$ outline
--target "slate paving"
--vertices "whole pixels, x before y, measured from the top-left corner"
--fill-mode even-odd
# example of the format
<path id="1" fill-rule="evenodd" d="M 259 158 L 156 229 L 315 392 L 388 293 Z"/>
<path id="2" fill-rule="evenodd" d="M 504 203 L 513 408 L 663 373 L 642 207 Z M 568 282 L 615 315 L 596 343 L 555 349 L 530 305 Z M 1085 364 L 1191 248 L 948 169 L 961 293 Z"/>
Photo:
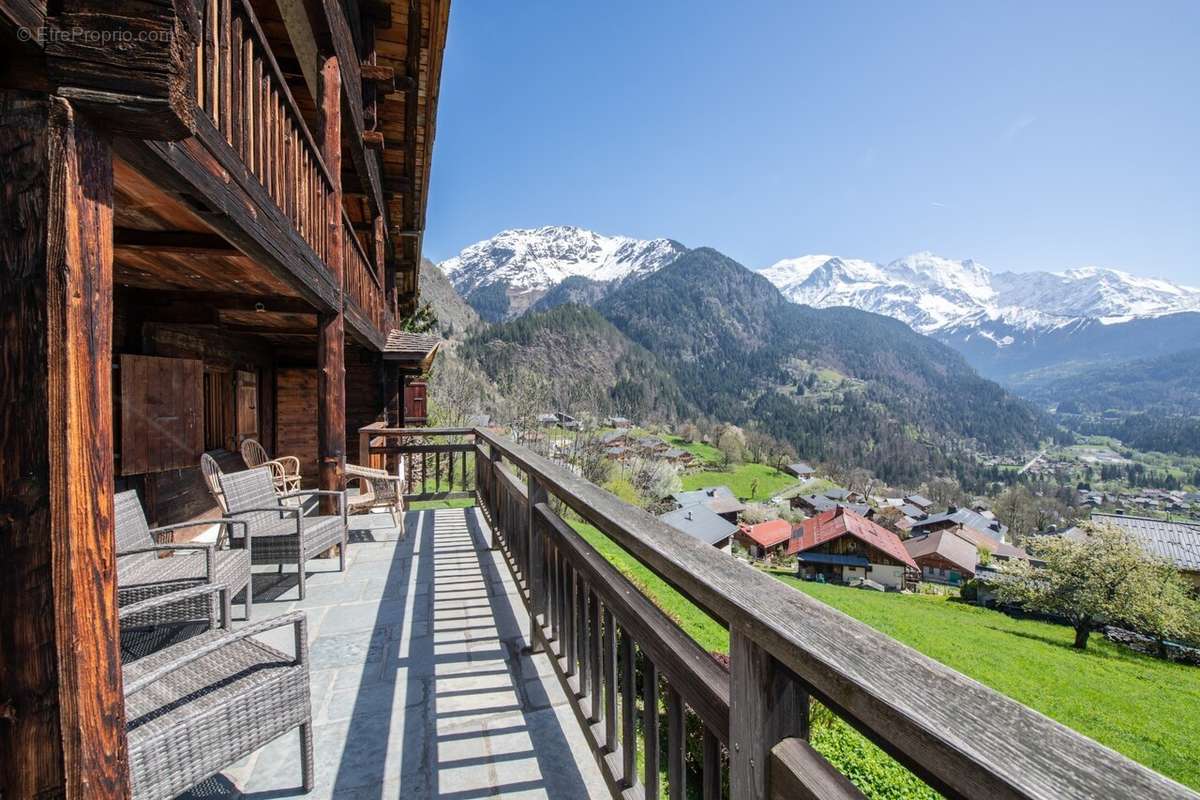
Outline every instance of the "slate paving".
<path id="1" fill-rule="evenodd" d="M 307 613 L 314 727 L 315 789 L 308 795 L 301 794 L 298 733 L 282 737 L 189 794 L 187 798 L 347 798 L 358 799 L 583 798 L 607 796 L 607 789 L 545 655 L 527 655 L 528 618 L 500 552 L 487 549 L 490 531 L 476 508 L 407 512 L 402 536 L 383 513 L 353 517 L 348 569 L 339 574 L 336 559 L 309 561 L 308 597 L 298 602 L 294 574 L 267 571 L 255 574 L 255 620 L 298 608 Z M 263 638 L 290 653 L 289 630 Z"/>

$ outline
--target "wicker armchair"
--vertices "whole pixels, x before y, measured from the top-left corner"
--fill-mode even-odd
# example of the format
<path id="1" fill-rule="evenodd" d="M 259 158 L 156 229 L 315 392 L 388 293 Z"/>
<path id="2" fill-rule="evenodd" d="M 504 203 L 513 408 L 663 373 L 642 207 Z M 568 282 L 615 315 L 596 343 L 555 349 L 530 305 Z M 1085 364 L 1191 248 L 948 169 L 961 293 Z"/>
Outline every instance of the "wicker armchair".
<path id="1" fill-rule="evenodd" d="M 171 603 L 183 594 L 221 594 L 226 612 L 221 629 L 209 631 L 123 666 L 128 757 L 133 797 L 139 800 L 169 800 L 299 726 L 303 791 L 313 789 L 313 761 L 311 707 L 306 626 L 304 612 L 294 612 L 229 631 L 228 590 L 220 585 L 206 585 L 142 601 L 136 611 L 147 614 L 149 605 Z M 295 651 L 292 656 L 251 637 L 284 626 L 294 626 Z"/>
<path id="2" fill-rule="evenodd" d="M 308 490 L 281 495 L 277 493 L 270 469 L 265 466 L 241 472 L 219 474 L 219 480 L 231 517 L 245 521 L 249 527 L 242 537 L 253 541 L 251 562 L 257 564 L 297 564 L 300 600 L 305 598 L 305 563 L 336 545 L 339 546 L 339 569 L 344 572 L 346 564 L 347 526 L 346 493 L 342 491 L 326 491 Z M 335 516 L 307 516 L 302 503 L 298 506 L 287 505 L 287 500 L 313 496 L 331 496 L 339 498 L 339 513 Z M 234 545 L 241 544 L 236 531 L 230 537 Z"/>
<path id="3" fill-rule="evenodd" d="M 293 493 L 301 490 L 301 479 L 299 458 L 292 456 L 282 456 L 272 460 L 258 441 L 252 438 L 247 438 L 240 444 L 240 451 L 247 468 L 252 469 L 265 466 L 271 470 L 276 489 L 281 493 Z"/>
<path id="4" fill-rule="evenodd" d="M 223 514 L 228 514 L 228 509 L 220 483 L 219 476 L 223 473 L 215 458 L 208 453 L 201 454 L 200 465 L 201 472 L 207 487 L 220 508 Z"/>
<path id="5" fill-rule="evenodd" d="M 247 549 L 226 549 L 229 529 L 243 529 L 242 542 L 248 541 L 244 534 L 245 522 L 226 518 L 196 521 L 150 529 L 136 491 L 131 490 L 115 494 L 115 526 L 118 584 L 118 605 L 122 607 L 150 598 L 202 583 L 218 583 L 228 586 L 234 594 L 245 590 L 245 613 L 248 620 L 252 614 L 251 552 Z M 192 620 L 205 613 L 202 598 L 192 602 L 158 606 L 127 621 L 128 626 L 148 628 L 159 625 Z M 183 543 L 162 543 L 158 537 L 182 529 L 201 525 L 221 525 L 221 532 L 215 544 Z"/>
<path id="6" fill-rule="evenodd" d="M 404 477 L 403 460 L 399 475 L 393 475 L 384 470 L 361 466 L 347 463 L 345 467 L 345 484 L 357 483 L 358 491 L 356 495 L 347 495 L 348 513 L 364 513 L 376 508 L 387 508 L 391 513 L 394 526 L 402 529 L 401 523 L 397 515 L 404 511 Z"/>

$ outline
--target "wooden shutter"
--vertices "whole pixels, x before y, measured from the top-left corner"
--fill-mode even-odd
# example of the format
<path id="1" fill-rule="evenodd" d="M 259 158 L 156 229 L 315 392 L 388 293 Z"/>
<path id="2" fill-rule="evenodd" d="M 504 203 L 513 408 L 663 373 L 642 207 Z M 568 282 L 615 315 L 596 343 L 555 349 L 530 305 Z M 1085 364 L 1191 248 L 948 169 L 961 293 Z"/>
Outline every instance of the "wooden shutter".
<path id="1" fill-rule="evenodd" d="M 200 360 L 164 358 L 123 354 L 120 359 L 121 409 L 121 475 L 142 474 L 195 466 L 203 450 L 203 364 Z"/>
<path id="2" fill-rule="evenodd" d="M 247 438 L 259 439 L 258 390 L 257 374 L 249 371 L 238 371 L 236 389 L 236 432 L 238 445 Z"/>
<path id="3" fill-rule="evenodd" d="M 425 422 L 427 415 L 427 384 L 423 381 L 414 381 L 405 386 L 405 416 L 406 422 Z"/>

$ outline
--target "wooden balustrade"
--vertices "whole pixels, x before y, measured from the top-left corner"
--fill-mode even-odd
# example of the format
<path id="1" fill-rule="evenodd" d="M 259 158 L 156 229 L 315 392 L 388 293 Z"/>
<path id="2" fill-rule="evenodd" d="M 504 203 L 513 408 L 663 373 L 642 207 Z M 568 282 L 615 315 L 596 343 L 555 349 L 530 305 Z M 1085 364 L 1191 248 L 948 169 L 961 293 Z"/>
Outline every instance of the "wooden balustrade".
<path id="1" fill-rule="evenodd" d="M 346 243 L 344 250 L 344 283 L 345 295 L 356 304 L 362 313 L 376 329 L 386 333 L 385 322 L 387 318 L 385 292 L 377 270 L 368 256 L 349 219 L 343 210 L 343 236 Z"/>
<path id="2" fill-rule="evenodd" d="M 198 105 L 243 164 L 322 262 L 329 263 L 332 236 L 325 209 L 334 184 L 290 91 L 250 4 L 244 0 L 202 0 L 203 33 L 197 45 L 196 80 Z"/>
<path id="3" fill-rule="evenodd" d="M 437 453 L 438 439 L 474 440 L 474 494 L 493 531 L 493 543 L 506 558 L 530 618 L 531 648 L 546 651 L 613 797 L 668 798 L 862 798 L 858 790 L 807 743 L 809 698 L 815 698 L 948 798 L 1198 798 L 1188 789 L 930 659 L 721 552 L 679 532 L 524 447 L 484 429 L 392 429 L 370 425 L 360 432 L 369 453 Z M 563 520 L 564 507 L 591 524 L 730 630 L 729 672 Z"/>
<path id="4" fill-rule="evenodd" d="M 382 423 L 376 423 L 359 429 L 359 462 L 375 468 L 388 469 L 389 459 L 402 466 L 406 489 L 405 499 L 409 501 L 467 499 L 475 497 L 476 477 L 474 431 L 468 428 L 439 428 L 399 429 L 388 428 Z M 392 473 L 402 467 L 394 466 Z"/>

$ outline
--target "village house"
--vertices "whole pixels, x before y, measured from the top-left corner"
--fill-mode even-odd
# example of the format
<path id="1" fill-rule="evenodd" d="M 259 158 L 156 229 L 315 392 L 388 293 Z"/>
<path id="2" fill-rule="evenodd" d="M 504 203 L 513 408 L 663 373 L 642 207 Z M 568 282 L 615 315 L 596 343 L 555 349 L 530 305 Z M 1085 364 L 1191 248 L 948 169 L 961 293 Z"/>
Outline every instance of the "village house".
<path id="1" fill-rule="evenodd" d="M 797 462 L 785 466 L 783 471 L 803 480 L 811 478 L 815 475 L 815 471 L 812 466 L 804 462 Z"/>
<path id="2" fill-rule="evenodd" d="M 638 450 L 647 455 L 654 455 L 664 453 L 670 448 L 669 444 L 658 436 L 649 435 L 637 439 L 634 444 Z"/>
<path id="3" fill-rule="evenodd" d="M 923 581 L 958 586 L 974 576 L 978 561 L 978 549 L 975 544 L 952 529 L 943 529 L 906 539 L 902 545 L 920 568 Z"/>
<path id="4" fill-rule="evenodd" d="M 1139 542 L 1146 552 L 1153 556 L 1173 563 L 1187 580 L 1200 590 L 1200 524 L 1177 522 L 1120 514 L 1093 513 L 1090 518 L 1093 523 L 1115 526 Z M 1063 532 L 1062 536 L 1080 539 L 1086 534 L 1076 526 Z"/>
<path id="5" fill-rule="evenodd" d="M 671 462 L 683 465 L 690 464 L 694 457 L 690 451 L 678 448 L 670 448 L 662 454 L 662 458 Z"/>
<path id="6" fill-rule="evenodd" d="M 776 519 L 753 525 L 740 525 L 735 538 L 750 554 L 753 558 L 761 560 L 778 553 L 786 553 L 787 545 L 791 538 L 792 526 L 790 522 L 780 519 Z"/>
<path id="7" fill-rule="evenodd" d="M 661 515 L 657 519 L 676 529 L 718 549 L 729 552 L 734 534 L 738 531 L 737 525 L 721 515 L 716 513 L 701 503 L 697 503 L 679 508 Z"/>
<path id="8" fill-rule="evenodd" d="M 731 523 L 736 523 L 738 515 L 745 510 L 745 506 L 733 493 L 727 486 L 721 485 L 696 490 L 679 492 L 671 495 L 669 499 L 679 508 L 684 508 L 695 505 L 702 505 Z"/>
<path id="9" fill-rule="evenodd" d="M 918 494 L 912 494 L 904 497 L 904 501 L 907 505 L 917 507 L 924 513 L 929 513 L 934 504 L 933 501 Z"/>
<path id="10" fill-rule="evenodd" d="M 622 416 L 612 416 L 605 418 L 604 423 L 606 427 L 625 429 L 631 428 L 633 423 L 630 419 Z"/>
<path id="11" fill-rule="evenodd" d="M 802 578 L 844 583 L 861 580 L 869 580 L 888 589 L 899 590 L 913 585 L 920 579 L 920 569 L 894 533 L 845 508 L 836 508 L 806 520 L 793 529 L 787 550 L 788 554 L 797 556 L 797 575 Z"/>
<path id="12" fill-rule="evenodd" d="M 962 527 L 973 529 L 990 537 L 998 542 L 1003 542 L 1007 537 L 1009 528 L 997 520 L 990 518 L 970 509 L 949 506 L 946 512 L 926 516 L 915 521 L 912 527 L 913 536 L 942 529 Z"/>
<path id="13" fill-rule="evenodd" d="M 610 447 L 626 444 L 627 438 L 626 432 L 622 430 L 616 430 L 604 433 L 600 437 L 600 441 L 603 446 Z"/>

